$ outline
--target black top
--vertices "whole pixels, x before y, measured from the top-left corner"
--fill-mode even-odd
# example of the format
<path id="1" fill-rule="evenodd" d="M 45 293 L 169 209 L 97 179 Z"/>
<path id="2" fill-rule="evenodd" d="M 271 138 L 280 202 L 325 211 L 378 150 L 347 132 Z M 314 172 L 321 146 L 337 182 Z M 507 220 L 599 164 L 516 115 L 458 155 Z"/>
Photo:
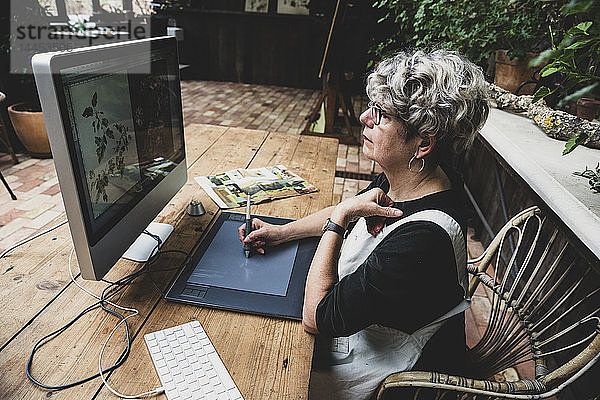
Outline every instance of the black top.
<path id="1" fill-rule="evenodd" d="M 412 333 L 449 311 L 463 299 L 463 291 L 458 282 L 454 253 L 450 237 L 443 228 L 433 222 L 413 221 L 399 227 L 388 235 L 373 251 L 362 265 L 353 273 L 342 278 L 322 300 L 316 310 L 317 328 L 322 335 L 334 337 L 348 336 L 373 324 L 394 328 L 407 333 Z M 451 319 L 431 338 L 415 368 L 434 370 L 441 372 L 457 372 L 465 351 L 464 314 L 460 313 Z M 466 205 L 461 182 L 455 174 L 447 174 L 452 182 L 452 189 L 428 195 L 415 200 L 394 203 L 394 207 L 401 209 L 404 217 L 423 210 L 435 209 L 445 212 L 457 221 L 465 234 L 466 226 L 464 213 Z M 378 186 L 387 193 L 389 189 L 389 182 L 384 174 L 380 174 L 363 192 Z M 389 218 L 385 224 L 393 223 L 397 218 Z"/>

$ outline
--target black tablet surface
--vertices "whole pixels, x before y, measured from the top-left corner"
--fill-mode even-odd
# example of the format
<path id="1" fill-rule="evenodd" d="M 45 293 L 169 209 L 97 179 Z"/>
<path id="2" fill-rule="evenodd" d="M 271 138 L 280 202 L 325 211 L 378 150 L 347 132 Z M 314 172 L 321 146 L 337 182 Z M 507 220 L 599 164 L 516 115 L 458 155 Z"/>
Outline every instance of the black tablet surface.
<path id="1" fill-rule="evenodd" d="M 265 255 L 253 252 L 249 258 L 245 257 L 242 245 L 238 238 L 238 227 L 244 223 L 245 215 L 240 213 L 222 212 L 210 228 L 165 297 L 169 300 L 243 312 L 301 320 L 302 316 L 302 307 L 307 273 L 320 238 L 310 238 L 289 242 L 278 246 L 265 248 Z M 261 216 L 253 216 L 272 224 L 284 224 L 293 220 L 281 218 Z"/>

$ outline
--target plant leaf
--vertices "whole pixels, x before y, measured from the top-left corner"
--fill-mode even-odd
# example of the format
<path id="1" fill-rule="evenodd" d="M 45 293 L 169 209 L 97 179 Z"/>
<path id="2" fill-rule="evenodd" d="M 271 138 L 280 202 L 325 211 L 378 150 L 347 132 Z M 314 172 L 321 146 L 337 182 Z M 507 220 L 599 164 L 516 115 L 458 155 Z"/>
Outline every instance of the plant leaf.
<path id="1" fill-rule="evenodd" d="M 536 91 L 532 99 L 532 104 L 547 96 L 552 93 L 551 92 L 550 89 L 544 86 L 542 86 Z"/>
<path id="2" fill-rule="evenodd" d="M 558 109 L 559 108 L 565 105 L 570 102 L 574 102 L 580 98 L 585 96 L 591 93 L 598 84 L 598 82 L 594 83 L 576 91 L 573 93 L 563 98 L 557 105 Z"/>
<path id="3" fill-rule="evenodd" d="M 554 58 L 555 58 L 555 54 L 557 53 L 557 50 L 552 49 L 548 49 L 543 51 L 538 56 L 534 58 L 529 62 L 529 66 L 532 67 L 538 66 Z"/>
<path id="4" fill-rule="evenodd" d="M 579 145 L 584 143 L 588 137 L 589 136 L 585 133 L 583 132 L 573 137 L 568 140 L 563 151 L 562 155 L 565 155 L 571 152 Z"/>
<path id="5" fill-rule="evenodd" d="M 590 10 L 596 0 L 586 0 L 588 1 L 582 0 L 584 1 L 572 1 L 566 4 L 561 8 L 560 12 L 565 16 L 578 13 L 586 12 Z"/>
<path id="6" fill-rule="evenodd" d="M 93 115 L 93 111 L 92 107 L 88 107 L 83 111 L 82 116 L 85 118 L 87 118 Z"/>
<path id="7" fill-rule="evenodd" d="M 565 50 L 575 50 L 584 47 L 591 42 L 593 42 L 593 39 L 587 39 L 589 40 L 578 41 L 572 44 L 565 48 Z"/>
<path id="8" fill-rule="evenodd" d="M 542 69 L 541 74 L 540 72 L 541 77 L 545 77 L 553 74 L 559 71 L 560 69 L 556 67 L 551 67 L 547 66 Z"/>
<path id="9" fill-rule="evenodd" d="M 584 21 L 586 22 L 582 22 L 577 25 L 576 28 L 587 34 L 587 31 L 593 23 L 592 21 Z"/>
<path id="10" fill-rule="evenodd" d="M 94 92 L 92 99 L 92 106 L 95 108 L 97 105 L 97 92 Z"/>

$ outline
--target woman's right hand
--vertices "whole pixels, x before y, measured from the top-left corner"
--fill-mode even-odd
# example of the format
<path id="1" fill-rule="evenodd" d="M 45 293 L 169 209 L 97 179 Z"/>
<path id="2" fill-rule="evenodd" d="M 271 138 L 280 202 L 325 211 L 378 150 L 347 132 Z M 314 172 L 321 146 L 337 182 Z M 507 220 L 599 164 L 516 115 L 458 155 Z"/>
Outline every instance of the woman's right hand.
<path id="1" fill-rule="evenodd" d="M 365 217 L 368 231 L 372 236 L 376 236 L 384 227 L 386 218 L 397 218 L 403 215 L 402 211 L 392 207 L 394 203 L 392 199 L 380 188 L 376 187 L 364 193 L 345 200 L 337 205 L 332 213 L 331 220 L 341 225 L 345 228 L 351 222 L 355 221 L 361 217 Z"/>
<path id="2" fill-rule="evenodd" d="M 250 234 L 246 236 L 245 227 L 245 223 L 238 228 L 239 238 L 242 243 L 250 243 L 253 248 L 260 254 L 264 254 L 264 247 L 269 246 L 275 246 L 285 241 L 283 233 L 283 229 L 281 225 L 273 225 L 256 218 L 252 218 L 252 230 Z"/>

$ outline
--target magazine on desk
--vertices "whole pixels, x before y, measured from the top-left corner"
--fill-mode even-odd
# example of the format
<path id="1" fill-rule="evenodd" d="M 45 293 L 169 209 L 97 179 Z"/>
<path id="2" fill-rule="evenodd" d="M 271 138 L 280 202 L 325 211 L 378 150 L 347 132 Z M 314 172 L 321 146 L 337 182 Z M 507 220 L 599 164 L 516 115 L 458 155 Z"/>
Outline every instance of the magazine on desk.
<path id="1" fill-rule="evenodd" d="M 292 172 L 282 165 L 271 166 L 252 169 L 235 169 L 217 175 L 207 176 L 198 176 L 194 178 L 218 206 L 223 209 L 235 208 L 246 205 L 247 194 L 251 194 L 251 203 L 255 204 L 276 199 L 294 196 L 319 191 L 316 187 Z"/>

